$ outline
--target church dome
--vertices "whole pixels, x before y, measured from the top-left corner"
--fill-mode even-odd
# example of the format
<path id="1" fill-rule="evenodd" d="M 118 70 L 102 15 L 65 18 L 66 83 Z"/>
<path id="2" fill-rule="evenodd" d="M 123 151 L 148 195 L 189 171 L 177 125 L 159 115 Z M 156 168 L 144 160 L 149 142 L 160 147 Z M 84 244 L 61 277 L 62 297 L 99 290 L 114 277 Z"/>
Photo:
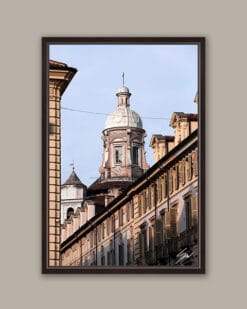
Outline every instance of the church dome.
<path id="1" fill-rule="evenodd" d="M 129 105 L 129 99 L 131 95 L 130 91 L 129 93 L 129 88 L 123 85 L 118 89 L 117 95 L 118 99 L 118 106 L 116 110 L 110 114 L 108 116 L 106 120 L 104 129 L 114 128 L 119 127 L 127 127 L 138 128 L 142 129 L 143 127 L 141 118 L 138 113 L 130 109 Z"/>
<path id="2" fill-rule="evenodd" d="M 118 93 L 129 93 L 129 88 L 125 86 L 121 86 L 118 91 Z"/>
<path id="3" fill-rule="evenodd" d="M 116 111 L 112 112 L 107 118 L 104 129 L 106 129 L 118 127 L 131 127 L 138 128 L 142 129 L 143 127 L 141 118 L 138 113 L 132 110 L 127 106 L 119 106 Z"/>

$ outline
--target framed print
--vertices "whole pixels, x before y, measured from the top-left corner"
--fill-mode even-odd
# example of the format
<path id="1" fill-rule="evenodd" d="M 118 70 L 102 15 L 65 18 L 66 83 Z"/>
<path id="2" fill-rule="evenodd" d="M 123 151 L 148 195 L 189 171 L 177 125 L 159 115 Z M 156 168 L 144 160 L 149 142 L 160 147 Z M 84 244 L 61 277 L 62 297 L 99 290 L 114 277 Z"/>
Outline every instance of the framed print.
<path id="1" fill-rule="evenodd" d="M 42 42 L 42 172 L 42 273 L 196 273 L 205 273 L 205 38 L 201 37 L 43 37 Z"/>

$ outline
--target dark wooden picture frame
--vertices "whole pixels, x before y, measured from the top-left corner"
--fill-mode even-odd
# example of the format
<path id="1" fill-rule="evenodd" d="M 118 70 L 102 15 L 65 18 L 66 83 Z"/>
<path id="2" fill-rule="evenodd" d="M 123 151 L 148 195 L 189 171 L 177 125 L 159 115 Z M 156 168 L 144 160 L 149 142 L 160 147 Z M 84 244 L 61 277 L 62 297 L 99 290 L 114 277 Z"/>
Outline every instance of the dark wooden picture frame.
<path id="1" fill-rule="evenodd" d="M 162 274 L 205 274 L 205 41 L 205 37 L 42 37 L 42 44 L 42 270 L 42 274 L 63 273 L 81 273 Z M 67 64 L 49 58 L 49 49 L 52 45 L 196 45 L 198 53 L 198 89 L 195 99 L 198 109 L 197 115 L 174 111 L 172 120 L 175 126 L 188 125 L 188 134 L 178 140 L 170 136 L 153 136 L 154 144 L 163 143 L 167 149 L 154 165 L 144 171 L 142 175 L 130 185 L 121 189 L 115 198 L 109 200 L 101 212 L 96 212 L 94 207 L 94 215 L 83 223 L 77 223 L 79 227 L 75 229 L 61 242 L 61 203 L 61 97 L 78 70 Z M 116 241 L 116 234 L 121 232 L 122 210 L 127 219 L 127 213 L 133 210 L 131 232 L 132 238 Z M 183 208 L 186 224 L 185 230 L 177 233 L 177 213 L 181 214 L 175 206 L 172 196 L 177 194 L 176 189 L 180 191 L 183 201 Z M 74 221 L 78 216 L 87 215 L 91 206 L 96 204 L 91 193 L 91 198 L 85 199 L 79 210 L 68 219 Z M 135 222 L 140 210 L 143 216 L 144 203 L 146 212 L 150 211 L 150 217 L 154 225 L 147 226 L 145 219 Z M 104 237 L 104 233 L 112 233 L 113 240 L 106 249 L 100 242 L 99 237 Z M 123 87 L 119 90 L 118 99 L 122 97 L 128 100 L 130 94 L 123 82 Z M 73 254 L 78 257 L 79 263 L 64 265 L 66 258 L 70 259 Z M 76 174 L 72 173 L 69 185 L 81 186 Z M 125 134 L 142 134 L 143 130 L 138 128 L 137 133 L 130 130 Z M 150 238 L 146 249 L 147 228 L 151 228 L 148 234 Z M 150 204 L 145 204 L 146 195 L 150 194 Z M 185 178 L 189 180 L 189 186 L 184 189 Z M 128 263 L 120 260 L 122 255 L 128 258 Z M 105 232 L 104 228 L 108 221 L 110 231 Z M 162 206 L 157 202 L 159 198 L 164 200 Z M 86 253 L 85 263 L 83 254 L 84 246 Z M 176 188 L 170 191 L 174 183 Z M 105 258 L 109 262 L 105 266 Z M 106 132 L 106 137 L 112 133 Z M 105 201 L 109 195 L 104 195 Z M 162 237 L 157 235 L 162 231 Z M 175 231 L 171 228 L 175 224 Z M 101 231 L 103 225 L 103 236 Z"/>

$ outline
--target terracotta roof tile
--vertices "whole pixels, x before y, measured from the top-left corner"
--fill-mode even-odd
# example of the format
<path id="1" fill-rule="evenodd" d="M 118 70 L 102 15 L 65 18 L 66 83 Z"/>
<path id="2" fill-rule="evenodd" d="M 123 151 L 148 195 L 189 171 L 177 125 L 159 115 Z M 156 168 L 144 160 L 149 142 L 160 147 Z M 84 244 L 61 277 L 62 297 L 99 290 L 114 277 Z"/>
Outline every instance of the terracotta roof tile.
<path id="1" fill-rule="evenodd" d="M 50 68 L 67 68 L 68 66 L 64 63 L 58 61 L 52 60 L 50 58 L 49 62 Z"/>

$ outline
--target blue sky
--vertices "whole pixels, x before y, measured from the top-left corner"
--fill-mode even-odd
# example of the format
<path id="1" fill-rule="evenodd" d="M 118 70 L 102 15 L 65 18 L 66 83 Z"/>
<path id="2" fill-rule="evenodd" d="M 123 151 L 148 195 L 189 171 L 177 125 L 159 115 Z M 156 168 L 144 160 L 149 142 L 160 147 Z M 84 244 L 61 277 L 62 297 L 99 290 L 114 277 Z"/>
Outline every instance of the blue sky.
<path id="1" fill-rule="evenodd" d="M 173 131 L 169 124 L 171 116 L 174 111 L 180 112 L 197 113 L 197 105 L 193 102 L 198 86 L 198 80 L 197 45 L 50 45 L 50 59 L 61 61 L 78 70 L 62 97 L 61 106 L 77 110 L 108 114 L 115 110 L 117 106 L 116 92 L 122 84 L 122 72 L 125 72 L 125 84 L 132 94 L 130 101 L 130 107 L 142 117 L 144 128 L 147 134 L 145 146 L 147 162 L 153 166 L 153 152 L 149 145 L 152 134 L 172 135 Z M 61 115 L 62 173 L 62 183 L 68 178 L 73 168 L 69 165 L 74 159 L 76 172 L 84 184 L 89 185 L 99 176 L 99 168 L 101 164 L 103 148 L 101 137 L 105 121 L 107 116 L 66 110 L 62 109 Z M 155 117 L 164 119 L 148 119 L 148 117 Z"/>

